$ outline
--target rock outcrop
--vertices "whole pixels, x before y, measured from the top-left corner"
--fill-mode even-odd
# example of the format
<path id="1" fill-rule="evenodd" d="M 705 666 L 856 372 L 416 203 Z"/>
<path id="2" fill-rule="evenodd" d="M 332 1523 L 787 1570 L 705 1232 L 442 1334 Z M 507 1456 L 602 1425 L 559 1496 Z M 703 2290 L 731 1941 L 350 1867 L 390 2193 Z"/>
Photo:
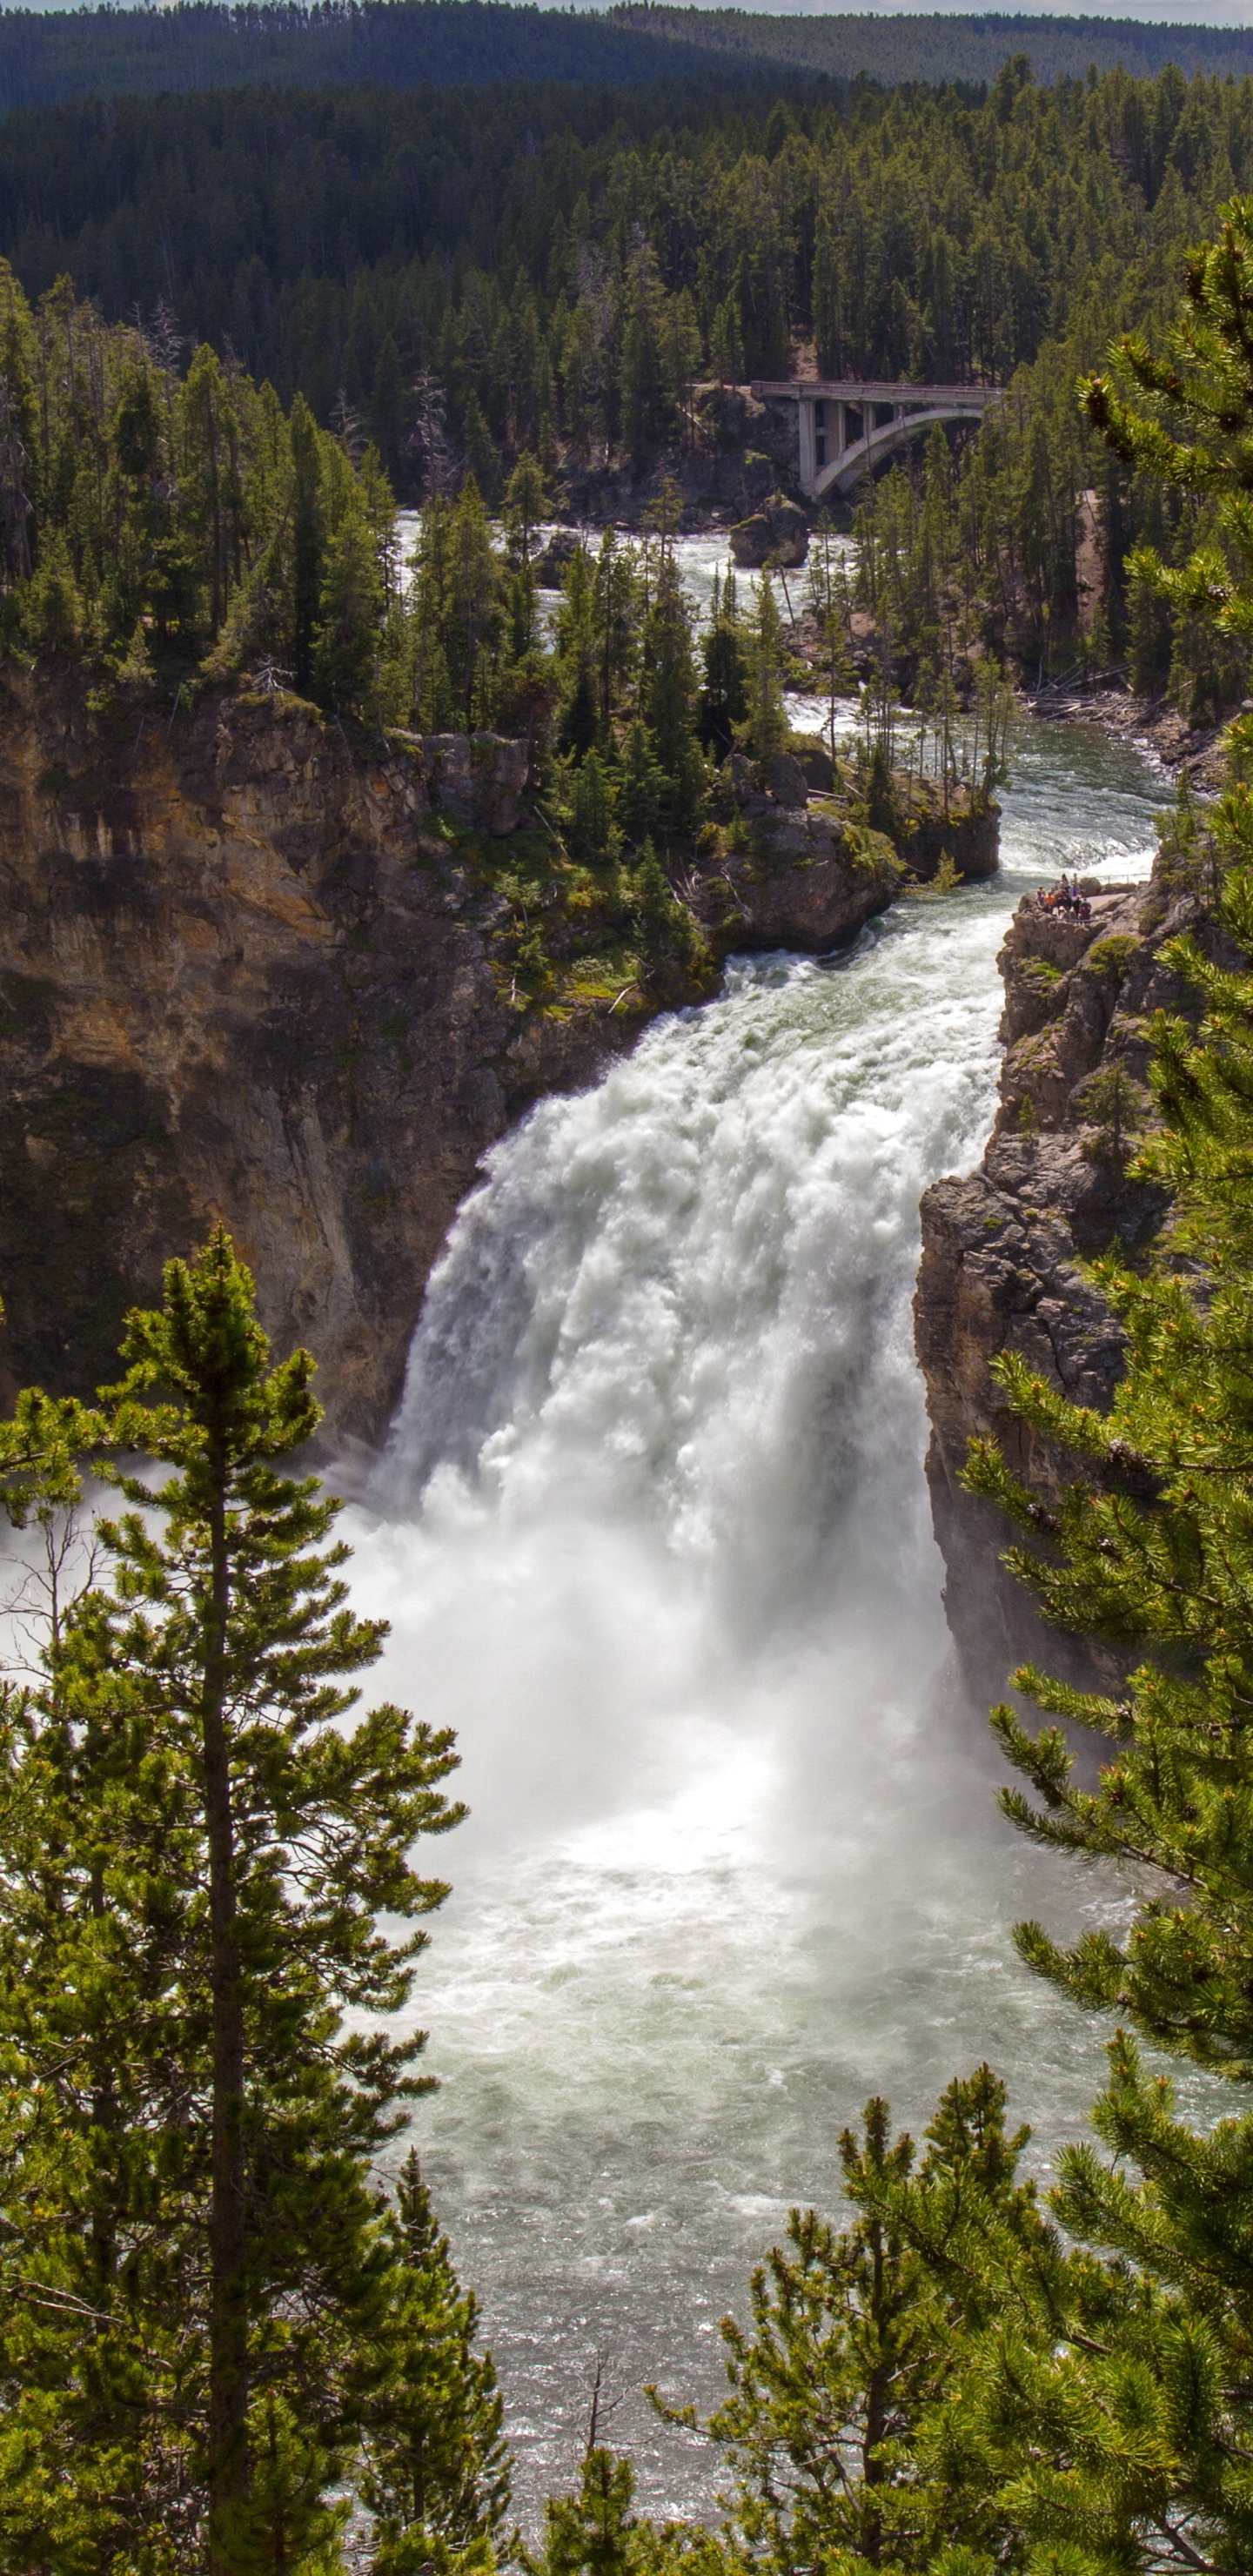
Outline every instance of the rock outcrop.
<path id="1" fill-rule="evenodd" d="M 904 872 L 889 840 L 849 824 L 846 817 L 824 811 L 814 800 L 799 809 L 790 801 L 754 798 L 747 847 L 725 851 L 695 875 L 691 890 L 693 907 L 720 952 L 790 949 L 813 955 L 827 954 L 853 936 L 868 919 L 885 910 L 901 891 Z"/>
<path id="2" fill-rule="evenodd" d="M 190 710 L 92 712 L 81 673 L 0 674 L 0 1283 L 7 1309 L 0 1349 L 4 1393 L 33 1378 L 57 1389 L 87 1389 L 111 1372 L 124 1308 L 159 1291 L 162 1260 L 193 1248 L 221 1216 L 256 1271 L 262 1317 L 281 1349 L 305 1339 L 318 1355 L 332 1433 L 378 1434 L 395 1399 L 425 1277 L 485 1147 L 543 1090 L 585 1079 L 640 1023 L 596 1005 L 560 1014 L 513 1007 L 494 952 L 508 911 L 453 823 L 496 837 L 513 829 L 526 768 L 524 747 L 492 738 L 355 739 L 299 702 L 206 695 Z"/>
<path id="3" fill-rule="evenodd" d="M 562 913 L 552 838 L 524 813 L 525 748 L 495 737 L 350 734 L 297 700 L 209 692 L 172 708 L 125 697 L 94 706 L 81 670 L 54 664 L 31 676 L 0 670 L 0 1293 L 0 1401 L 34 1379 L 57 1391 L 88 1391 L 112 1372 L 124 1309 L 159 1294 L 163 1259 L 192 1250 L 221 1217 L 256 1273 L 262 1318 L 280 1351 L 304 1340 L 318 1357 L 331 1438 L 380 1436 L 396 1398 L 426 1276 L 485 1150 L 543 1092 L 587 1082 L 633 1041 L 670 986 L 643 991 L 613 954 L 587 959 L 587 922 Z M 698 978 L 672 977 L 673 999 L 715 989 L 719 958 L 733 946 L 831 948 L 891 899 L 898 877 L 886 843 L 870 863 L 838 832 L 786 810 L 720 875 L 716 863 L 686 889 L 710 942 Z"/>
<path id="4" fill-rule="evenodd" d="M 1156 1009 L 1190 1010 L 1195 999 L 1160 956 L 1165 941 L 1188 927 L 1217 955 L 1221 938 L 1197 895 L 1171 895 L 1158 882 L 1096 894 L 1089 927 L 1040 913 L 1026 897 L 1013 920 L 1000 958 L 1007 993 L 1001 1034 L 1007 1045 L 995 1131 L 977 1174 L 935 1183 L 922 1201 L 923 1247 L 915 1304 L 916 1344 L 925 1378 L 931 1429 L 927 1466 L 936 1534 L 945 1560 L 948 1619 L 969 1688 L 980 1703 L 1002 1695 L 1013 1666 L 1034 1657 L 1090 1688 L 1114 1676 L 1098 1649 L 1042 1626 L 1029 1597 L 998 1562 L 1012 1535 L 997 1512 L 962 1492 L 958 1480 L 971 1436 L 993 1434 L 1016 1472 L 1046 1494 L 1057 1490 L 1068 1463 L 1008 1414 L 988 1370 L 994 1355 L 1014 1350 L 1076 1402 L 1107 1409 L 1123 1361 L 1117 1321 L 1080 1265 L 1116 1244 L 1143 1249 L 1163 1222 L 1167 1204 L 1158 1191 L 1127 1176 L 1129 1133 L 1147 1112 L 1148 1020 Z"/>
<path id="5" fill-rule="evenodd" d="M 947 815 L 942 810 L 938 795 L 923 808 L 916 804 L 907 825 L 896 837 L 897 852 L 910 874 L 923 883 L 934 880 L 946 860 L 951 862 L 961 880 L 981 880 L 996 874 L 999 864 L 1000 806 L 993 800 L 967 803 L 964 791 L 956 792 Z"/>
<path id="6" fill-rule="evenodd" d="M 743 568 L 762 568 L 769 560 L 790 569 L 804 565 L 808 549 L 808 523 L 804 510 L 784 495 L 775 491 L 758 511 L 732 526 L 728 536 L 734 564 Z"/>

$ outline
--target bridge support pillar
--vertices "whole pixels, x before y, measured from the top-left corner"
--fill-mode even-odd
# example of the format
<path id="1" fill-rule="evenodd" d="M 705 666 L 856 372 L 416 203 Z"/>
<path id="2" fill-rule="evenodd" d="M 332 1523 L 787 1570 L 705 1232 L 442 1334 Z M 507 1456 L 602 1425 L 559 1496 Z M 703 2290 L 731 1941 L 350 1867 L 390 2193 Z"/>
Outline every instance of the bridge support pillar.
<path id="1" fill-rule="evenodd" d="M 815 413 L 821 407 L 813 400 L 802 397 L 798 403 L 799 427 L 799 477 L 802 488 L 807 494 L 812 492 L 818 469 Z"/>

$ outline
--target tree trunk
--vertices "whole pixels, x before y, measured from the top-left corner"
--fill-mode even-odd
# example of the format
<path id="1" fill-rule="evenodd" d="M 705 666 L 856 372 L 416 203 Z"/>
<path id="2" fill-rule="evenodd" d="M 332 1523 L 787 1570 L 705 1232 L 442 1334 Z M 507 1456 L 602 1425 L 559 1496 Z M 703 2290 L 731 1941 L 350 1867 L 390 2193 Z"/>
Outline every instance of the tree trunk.
<path id="1" fill-rule="evenodd" d="M 235 1889 L 230 1760 L 225 1707 L 229 1580 L 225 1528 L 226 1459 L 218 1443 L 213 1444 L 214 1493 L 210 1507 L 211 1589 L 205 1622 L 202 1717 L 205 1805 L 210 1871 L 212 1999 L 212 2156 L 211 2160 L 209 2461 L 210 2561 L 213 2576 L 229 2576 L 217 2534 L 222 2508 L 241 2497 L 247 2488 L 248 2324 L 245 2290 L 246 2224 L 243 2137 L 244 2039 L 240 1973 L 235 1928 Z"/>

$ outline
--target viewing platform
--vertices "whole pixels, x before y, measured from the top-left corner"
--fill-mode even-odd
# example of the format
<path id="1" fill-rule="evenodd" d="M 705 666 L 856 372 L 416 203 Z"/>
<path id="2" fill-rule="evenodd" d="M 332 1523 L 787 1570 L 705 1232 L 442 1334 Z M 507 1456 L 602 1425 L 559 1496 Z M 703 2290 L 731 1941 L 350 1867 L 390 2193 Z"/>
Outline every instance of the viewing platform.
<path id="1" fill-rule="evenodd" d="M 831 490 L 850 496 L 863 474 L 938 421 L 979 419 L 987 407 L 1003 398 L 1000 388 L 971 385 L 941 385 L 800 379 L 753 382 L 753 398 L 763 401 L 794 400 L 798 408 L 800 485 L 809 499 L 818 500 Z"/>

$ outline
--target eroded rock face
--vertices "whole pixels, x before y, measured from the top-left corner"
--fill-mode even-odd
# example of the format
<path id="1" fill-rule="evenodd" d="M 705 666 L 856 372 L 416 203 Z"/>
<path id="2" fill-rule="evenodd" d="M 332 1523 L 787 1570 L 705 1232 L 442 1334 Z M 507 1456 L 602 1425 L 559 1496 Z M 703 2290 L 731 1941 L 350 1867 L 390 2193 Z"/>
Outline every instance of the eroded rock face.
<path id="1" fill-rule="evenodd" d="M 548 1008 L 520 999 L 507 962 L 517 952 L 508 905 L 495 887 L 496 843 L 520 817 L 525 747 L 496 737 L 350 735 L 298 701 L 206 693 L 191 707 L 91 709 L 82 672 L 62 665 L 30 677 L 0 670 L 0 1177 L 0 1402 L 25 1383 L 85 1393 L 112 1376 L 124 1310 L 160 1295 L 163 1260 L 194 1251 L 221 1218 L 256 1274 L 261 1316 L 280 1353 L 304 1341 L 319 1360 L 329 1439 L 380 1437 L 397 1397 L 427 1275 L 486 1149 L 541 1094 L 593 1080 L 661 1004 L 637 989 Z M 762 801 L 769 813 L 749 852 L 688 888 L 718 956 L 732 946 L 831 948 L 891 899 L 897 876 L 888 845 L 867 863 L 837 830 Z"/>
<path id="2" fill-rule="evenodd" d="M 490 734 L 449 734 L 412 738 L 424 764 L 428 792 L 433 809 L 466 828 L 501 838 L 518 827 L 521 798 L 527 784 L 528 762 L 525 742 Z"/>
<path id="3" fill-rule="evenodd" d="M 1001 1697 L 1011 1668 L 1033 1658 L 1089 1688 L 1110 1683 L 1116 1670 L 1096 1647 L 1043 1627 L 1028 1596 L 998 1562 L 1012 1535 L 997 1512 L 964 1494 L 957 1481 L 971 1436 L 997 1438 L 1013 1470 L 1047 1496 L 1071 1470 L 1070 1463 L 1006 1412 L 988 1368 L 995 1355 L 1012 1350 L 1076 1402 L 1107 1410 L 1123 1362 L 1121 1328 L 1078 1264 L 1116 1244 L 1146 1246 L 1162 1223 L 1167 1203 L 1158 1191 L 1126 1177 L 1126 1143 L 1109 1121 L 1147 1110 L 1148 1020 L 1155 1010 L 1191 1011 L 1195 1000 L 1160 955 L 1166 940 L 1189 928 L 1215 956 L 1227 947 L 1197 897 L 1174 897 L 1153 883 L 1094 897 L 1090 927 L 1043 914 L 1026 898 L 1014 916 L 999 960 L 1007 989 L 1001 1033 L 1007 1044 L 996 1129 L 977 1174 L 934 1184 L 922 1201 L 923 1249 L 915 1302 L 916 1346 L 925 1378 L 931 1435 L 927 1464 L 935 1530 L 946 1564 L 946 1610 L 964 1672 L 978 1702 Z M 1124 1077 L 1111 1096 L 1110 1073 Z"/>
<path id="4" fill-rule="evenodd" d="M 944 860 L 950 858 L 962 880 L 981 880 L 996 873 L 999 865 L 1000 806 L 992 799 L 984 806 L 955 805 L 947 818 L 940 813 L 921 816 L 897 844 L 900 856 L 913 876 L 925 883 L 934 880 Z"/>
<path id="5" fill-rule="evenodd" d="M 823 814 L 813 803 L 801 810 L 759 796 L 750 803 L 751 841 L 747 850 L 723 858 L 707 870 L 694 889 L 695 906 L 721 949 L 765 952 L 783 948 L 821 956 L 838 947 L 899 895 L 902 872 L 891 844 L 880 835 L 850 833 L 842 821 Z"/>
<path id="6" fill-rule="evenodd" d="M 443 736 L 431 744 L 356 738 L 291 701 L 204 696 L 193 710 L 93 717 L 79 672 L 0 675 L 0 1285 L 8 1313 L 0 1344 L 4 1395 L 30 1380 L 81 1392 L 111 1375 L 125 1307 L 160 1293 L 162 1260 L 194 1249 L 222 1217 L 256 1273 L 262 1318 L 281 1350 L 305 1340 L 318 1356 L 331 1434 L 379 1435 L 397 1395 L 425 1278 L 484 1149 L 542 1091 L 587 1079 L 633 1032 L 592 1004 L 559 1017 L 508 1008 L 490 951 L 502 902 L 431 829 L 436 813 L 461 815 L 492 835 L 508 830 L 526 774 L 522 745 Z"/>

